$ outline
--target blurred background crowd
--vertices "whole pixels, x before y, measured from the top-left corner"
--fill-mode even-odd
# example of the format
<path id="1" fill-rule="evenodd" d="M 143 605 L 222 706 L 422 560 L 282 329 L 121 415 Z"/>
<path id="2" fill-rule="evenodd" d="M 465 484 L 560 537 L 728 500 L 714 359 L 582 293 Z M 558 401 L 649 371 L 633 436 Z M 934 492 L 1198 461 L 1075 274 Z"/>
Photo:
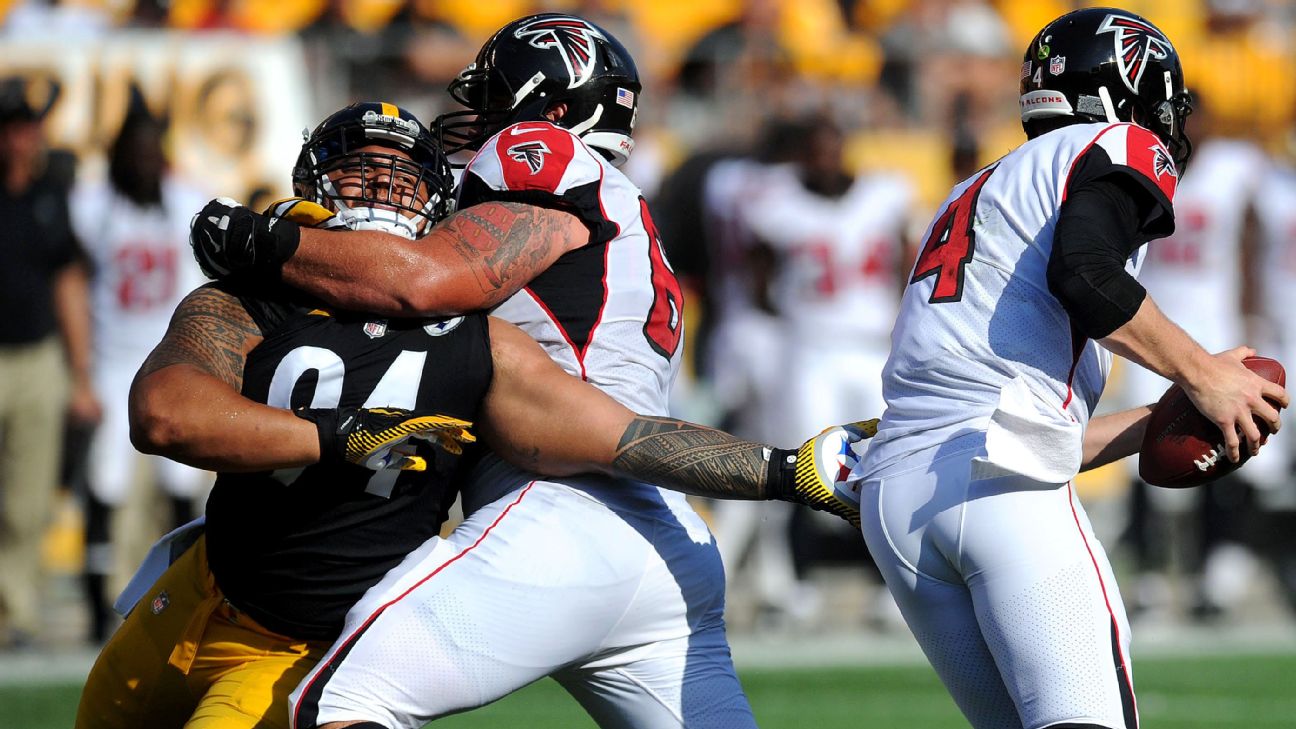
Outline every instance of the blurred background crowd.
<path id="1" fill-rule="evenodd" d="M 952 184 L 1024 141 L 1016 101 L 1022 50 L 1042 24 L 1082 3 L 1057 0 L 306 0 L 20 0 L 0 3 L 0 400 L 0 651 L 104 639 L 116 624 L 107 607 L 151 540 L 200 511 L 210 476 L 134 453 L 125 428 L 129 379 L 158 339 L 177 300 L 201 281 L 187 251 L 187 222 L 209 196 L 228 195 L 256 207 L 287 194 L 302 130 L 351 100 L 380 99 L 400 104 L 427 120 L 454 107 L 444 89 L 495 27 L 543 9 L 576 12 L 612 32 L 635 54 L 644 86 L 635 153 L 625 169 L 648 197 L 687 301 L 687 367 L 676 387 L 677 414 L 781 445 L 795 444 L 828 424 L 881 415 L 880 377 L 899 296 L 932 214 Z M 1296 359 L 1296 222 L 1296 5 L 1279 0 L 1127 0 L 1121 4 L 1160 25 L 1179 49 L 1197 108 L 1187 128 L 1198 146 L 1176 199 L 1178 232 L 1153 246 L 1142 279 L 1162 307 L 1210 350 L 1246 343 L 1291 365 Z M 1126 602 L 1136 620 L 1290 619 L 1296 609 L 1296 440 L 1284 433 L 1233 480 L 1190 491 L 1152 490 L 1138 481 L 1136 464 L 1117 464 L 1082 478 L 1082 496 L 1124 579 Z M 784 504 L 724 502 L 709 508 L 730 579 L 730 624 L 735 631 L 904 630 L 855 533 L 829 518 Z M 1125 368 L 1110 384 L 1112 406 L 1154 401 L 1168 384 Z M 53 621 L 51 606 L 77 611 L 77 621 Z"/>

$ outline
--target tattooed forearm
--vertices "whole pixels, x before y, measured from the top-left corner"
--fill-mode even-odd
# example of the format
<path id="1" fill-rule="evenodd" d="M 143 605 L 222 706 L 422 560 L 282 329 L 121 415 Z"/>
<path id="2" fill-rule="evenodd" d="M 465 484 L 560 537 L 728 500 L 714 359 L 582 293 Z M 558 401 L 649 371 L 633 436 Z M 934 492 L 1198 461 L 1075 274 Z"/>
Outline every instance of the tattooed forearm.
<path id="1" fill-rule="evenodd" d="M 142 377 L 169 365 L 186 364 L 196 367 L 222 380 L 236 389 L 241 389 L 246 353 L 261 337 L 261 332 L 236 297 L 206 285 L 193 292 L 177 307 L 164 338 L 145 361 L 138 376 Z"/>
<path id="2" fill-rule="evenodd" d="M 470 267 L 482 291 L 487 297 L 486 307 L 494 306 L 510 296 L 546 268 L 558 248 L 564 247 L 569 230 L 562 226 L 562 214 L 549 209 L 516 203 L 490 203 L 467 208 L 446 221 L 444 229 L 451 236 L 451 244 Z"/>
<path id="3" fill-rule="evenodd" d="M 672 419 L 638 416 L 628 426 L 619 443 L 613 467 L 625 475 L 696 495 L 718 498 L 755 500 L 766 498 L 767 463 L 764 446 L 735 438 L 727 433 Z"/>

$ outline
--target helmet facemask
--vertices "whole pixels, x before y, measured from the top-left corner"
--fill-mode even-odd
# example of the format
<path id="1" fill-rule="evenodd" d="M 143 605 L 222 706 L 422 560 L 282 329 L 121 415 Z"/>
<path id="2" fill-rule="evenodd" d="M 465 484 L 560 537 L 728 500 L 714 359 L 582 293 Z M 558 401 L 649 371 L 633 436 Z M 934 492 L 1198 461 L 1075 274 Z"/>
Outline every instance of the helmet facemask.
<path id="1" fill-rule="evenodd" d="M 380 120 L 366 116 L 363 120 L 340 123 L 328 129 L 328 120 L 306 142 L 294 173 L 294 189 L 299 196 L 312 200 L 334 212 L 352 229 L 376 229 L 414 239 L 425 236 L 437 222 L 451 212 L 453 180 L 444 156 L 434 146 L 429 135 L 416 122 L 389 118 Z"/>
<path id="2" fill-rule="evenodd" d="M 1191 95 L 1188 91 L 1183 90 L 1166 100 L 1157 103 L 1151 113 L 1146 114 L 1147 118 L 1137 120 L 1156 134 L 1165 144 L 1175 162 L 1177 169 L 1182 173 L 1192 153 L 1193 147 L 1186 131 L 1186 121 L 1193 109 Z"/>
<path id="3" fill-rule="evenodd" d="M 444 113 L 435 122 L 441 148 L 449 155 L 466 149 L 475 150 L 491 136 L 522 117 L 515 108 L 520 101 L 508 87 L 507 81 L 475 62 L 466 67 L 447 88 L 451 97 L 466 107 L 465 111 Z M 544 112 L 542 108 L 536 118 Z"/>

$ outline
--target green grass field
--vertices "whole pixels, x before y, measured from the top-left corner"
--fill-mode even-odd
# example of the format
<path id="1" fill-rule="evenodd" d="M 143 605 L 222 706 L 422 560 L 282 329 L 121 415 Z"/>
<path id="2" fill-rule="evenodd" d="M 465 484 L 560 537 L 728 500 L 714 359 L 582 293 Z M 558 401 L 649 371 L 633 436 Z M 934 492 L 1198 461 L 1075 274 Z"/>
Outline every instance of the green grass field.
<path id="1" fill-rule="evenodd" d="M 864 729 L 950 729 L 967 726 L 929 668 L 922 666 L 830 669 L 750 670 L 741 673 L 760 725 L 766 729 Z M 1137 685 L 1143 724 L 1148 729 L 1262 729 L 1266 727 L 1296 728 L 1296 655 L 1231 655 L 1137 661 Z M 554 682 L 543 681 L 491 706 L 437 723 L 438 728 L 463 729 L 516 727 L 528 729 L 575 729 L 595 726 Z M 72 725 L 79 687 L 67 685 L 0 687 L 0 726 L 4 729 L 66 729 Z"/>

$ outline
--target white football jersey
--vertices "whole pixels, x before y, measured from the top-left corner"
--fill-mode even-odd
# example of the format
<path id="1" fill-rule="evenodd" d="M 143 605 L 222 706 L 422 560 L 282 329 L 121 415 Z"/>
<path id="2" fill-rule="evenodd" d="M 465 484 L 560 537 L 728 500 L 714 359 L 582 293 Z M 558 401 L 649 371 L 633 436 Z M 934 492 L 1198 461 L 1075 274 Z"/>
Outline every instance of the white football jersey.
<path id="1" fill-rule="evenodd" d="M 752 298 L 747 259 L 752 243 L 751 232 L 747 224 L 745 209 L 761 199 L 767 188 L 763 181 L 772 173 L 770 167 L 749 158 L 737 157 L 716 162 L 707 172 L 702 191 L 702 205 L 709 241 L 711 261 L 709 274 L 713 287 L 707 291 L 716 319 L 742 314 L 751 308 Z"/>
<path id="2" fill-rule="evenodd" d="M 1256 191 L 1255 206 L 1260 232 L 1260 284 L 1263 295 L 1259 297 L 1263 315 L 1269 323 L 1275 338 L 1289 358 L 1296 354 L 1296 327 L 1291 326 L 1290 319 L 1296 308 L 1296 167 L 1274 165 L 1266 174 Z"/>
<path id="3" fill-rule="evenodd" d="M 71 195 L 71 216 L 74 229 L 93 266 L 91 289 L 94 353 L 98 366 L 138 367 L 164 335 L 173 311 L 184 296 L 206 281 L 191 254 L 189 243 L 189 224 L 194 212 L 206 204 L 207 194 L 168 176 L 162 183 L 162 204 L 143 208 L 117 193 L 106 181 L 79 185 Z"/>
<path id="4" fill-rule="evenodd" d="M 1178 323 L 1208 351 L 1218 352 L 1238 344 L 1242 333 L 1241 290 L 1241 243 L 1245 213 L 1267 163 L 1261 151 L 1251 143 L 1221 139 L 1209 141 L 1197 148 L 1175 196 L 1176 231 L 1173 235 L 1150 246 L 1139 279 L 1167 317 Z"/>
<path id="5" fill-rule="evenodd" d="M 964 434 L 987 430 L 1003 396 L 1025 392 L 1032 424 L 1060 434 L 1067 462 L 1078 464 L 1084 427 L 1102 392 L 1112 356 L 1074 331 L 1067 313 L 1049 290 L 1046 275 L 1058 213 L 1071 185 L 1109 174 L 1127 174 L 1159 198 L 1162 215 L 1155 221 L 1167 228 L 1178 174 L 1171 156 L 1153 133 L 1132 124 L 1083 124 L 1064 127 L 1033 139 L 956 186 L 924 236 L 924 244 L 903 297 L 892 337 L 892 351 L 882 377 L 887 408 L 866 459 L 865 474 L 906 456 Z M 1145 248 L 1141 246 L 1126 264 L 1136 274 Z"/>
<path id="6" fill-rule="evenodd" d="M 543 121 L 512 125 L 487 141 L 465 170 L 459 196 L 460 209 L 485 201 L 515 201 L 562 209 L 580 217 L 592 231 L 590 244 L 565 254 L 492 313 L 522 328 L 545 348 L 549 355 L 570 373 L 592 383 L 636 413 L 664 416 L 668 411 L 668 395 L 682 355 L 682 295 L 640 190 L 624 175 L 569 131 Z"/>
<path id="7" fill-rule="evenodd" d="M 841 197 L 831 198 L 809 192 L 795 174 L 766 176 L 771 188 L 761 197 L 761 204 L 747 207 L 748 224 L 756 237 L 772 247 L 779 255 L 782 262 L 772 289 L 773 300 L 792 335 L 813 343 L 841 344 L 870 338 L 883 341 L 894 323 L 900 294 L 897 269 L 902 250 L 902 238 L 913 194 L 908 181 L 898 176 L 882 174 L 860 176 Z"/>

